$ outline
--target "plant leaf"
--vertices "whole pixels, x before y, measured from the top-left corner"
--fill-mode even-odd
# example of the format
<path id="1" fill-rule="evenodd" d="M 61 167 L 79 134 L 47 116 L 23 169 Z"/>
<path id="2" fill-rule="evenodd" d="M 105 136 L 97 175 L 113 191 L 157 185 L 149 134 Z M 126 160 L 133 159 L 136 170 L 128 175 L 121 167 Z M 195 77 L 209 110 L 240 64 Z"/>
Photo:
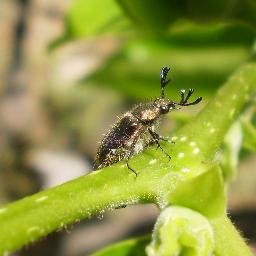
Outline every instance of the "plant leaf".
<path id="1" fill-rule="evenodd" d="M 114 244 L 111 245 L 105 248 L 104 248 L 97 252 L 92 254 L 91 256 L 113 256 L 111 255 L 120 256 L 129 256 L 133 255 L 134 256 L 139 255 L 137 256 L 142 256 L 146 255 L 145 250 L 146 245 L 150 242 L 150 236 L 146 236 L 144 237 L 136 238 L 127 240 Z"/>

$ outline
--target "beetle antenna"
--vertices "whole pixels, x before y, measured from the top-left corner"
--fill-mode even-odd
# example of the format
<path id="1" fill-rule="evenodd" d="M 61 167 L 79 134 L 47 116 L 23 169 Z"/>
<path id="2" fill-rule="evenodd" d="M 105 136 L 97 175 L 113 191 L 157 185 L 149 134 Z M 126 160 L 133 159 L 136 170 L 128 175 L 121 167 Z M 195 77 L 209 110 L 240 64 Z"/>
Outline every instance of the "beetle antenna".
<path id="1" fill-rule="evenodd" d="M 165 67 L 164 66 L 161 70 L 160 76 L 161 88 L 161 98 L 165 98 L 165 87 L 170 81 L 170 79 L 166 80 L 168 73 L 170 69 L 171 68 Z"/>
<path id="2" fill-rule="evenodd" d="M 202 99 L 202 97 L 197 98 L 194 102 L 188 103 L 189 98 L 190 98 L 194 91 L 194 89 L 189 89 L 187 96 L 185 98 L 185 91 L 183 88 L 181 91 L 181 99 L 179 103 L 175 103 L 176 105 L 185 106 L 195 105 L 199 103 Z"/>

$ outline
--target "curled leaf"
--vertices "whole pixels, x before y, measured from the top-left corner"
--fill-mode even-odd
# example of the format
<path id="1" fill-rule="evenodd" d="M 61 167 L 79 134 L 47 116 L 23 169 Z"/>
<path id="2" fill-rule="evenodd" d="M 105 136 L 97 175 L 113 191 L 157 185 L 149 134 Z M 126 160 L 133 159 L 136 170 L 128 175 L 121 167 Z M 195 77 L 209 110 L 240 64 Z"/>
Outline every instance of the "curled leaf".
<path id="1" fill-rule="evenodd" d="M 172 206 L 165 209 L 160 215 L 154 229 L 152 242 L 147 246 L 146 251 L 148 256 L 157 256 L 155 255 L 163 256 L 167 255 L 172 256 L 180 255 L 203 256 L 212 255 L 214 248 L 214 236 L 212 228 L 210 224 L 206 218 L 200 214 L 188 208 L 180 207 L 176 206 Z"/>
<path id="2" fill-rule="evenodd" d="M 234 123 L 229 130 L 224 139 L 223 148 L 223 153 L 221 161 L 221 165 L 223 172 L 224 179 L 227 180 L 235 176 L 237 168 L 239 157 L 240 150 L 242 145 L 242 133 L 241 124 L 238 120 L 238 122 Z"/>

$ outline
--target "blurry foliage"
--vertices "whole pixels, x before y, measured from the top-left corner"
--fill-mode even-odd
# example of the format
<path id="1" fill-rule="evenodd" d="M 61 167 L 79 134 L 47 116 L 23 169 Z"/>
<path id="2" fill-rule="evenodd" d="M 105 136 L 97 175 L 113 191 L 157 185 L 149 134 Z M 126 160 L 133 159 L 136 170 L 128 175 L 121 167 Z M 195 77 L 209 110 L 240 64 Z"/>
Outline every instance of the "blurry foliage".
<path id="1" fill-rule="evenodd" d="M 53 136 L 51 142 L 53 144 L 59 144 L 64 137 L 64 144 L 67 143 L 70 148 L 76 148 L 80 152 L 88 154 L 90 156 L 94 155 L 98 145 L 95 141 L 99 140 L 99 136 L 104 130 L 102 127 L 102 123 L 107 123 L 111 113 L 115 113 L 116 109 L 120 109 L 121 105 L 120 97 L 115 93 L 105 89 L 98 89 L 88 84 L 85 88 L 81 86 L 69 88 L 68 90 L 54 91 L 50 90 L 51 92 L 46 98 L 44 103 L 48 113 L 50 122 L 54 128 Z M 105 97 L 102 97 L 103 93 Z"/>
<path id="2" fill-rule="evenodd" d="M 28 163 L 24 158 L 24 154 L 31 146 L 29 142 L 24 139 L 20 137 L 10 136 L 10 137 L 1 141 L 1 147 L 5 149 L 0 154 L 1 177 L 0 182 L 0 203 L 6 203 L 9 201 L 13 201 L 22 198 L 28 194 L 32 194 L 36 192 L 40 189 L 40 176 L 36 173 L 32 171 L 34 171 Z"/>
<path id="3" fill-rule="evenodd" d="M 244 148 L 255 153 L 256 153 L 256 120 L 255 105 L 255 101 L 253 105 L 253 106 L 249 108 L 243 116 L 241 122 L 243 131 L 244 143 Z"/>
<path id="4" fill-rule="evenodd" d="M 123 256 L 127 256 L 136 255 L 145 256 L 146 254 L 145 250 L 143 249 L 149 244 L 150 240 L 150 237 L 148 236 L 144 237 L 142 237 L 121 242 L 114 245 L 112 245 L 103 249 L 98 252 L 92 254 L 91 256 L 106 256 L 110 255 Z"/>
<path id="5" fill-rule="evenodd" d="M 159 31 L 163 28 L 167 29 L 169 25 L 178 19 L 184 18 L 185 19 L 189 19 L 195 22 L 215 22 L 226 21 L 239 22 L 254 26 L 256 21 L 255 15 L 256 5 L 254 1 L 232 0 L 228 0 L 224 1 L 220 0 L 215 1 L 213 0 L 204 1 L 196 0 L 184 1 L 182 2 L 173 0 L 173 1 L 164 0 L 156 2 L 153 0 L 142 0 L 138 1 L 134 0 L 131 1 L 127 0 L 119 0 L 119 1 L 126 12 L 134 19 L 136 23 L 145 27 L 151 30 L 155 30 Z"/>
<path id="6" fill-rule="evenodd" d="M 113 14 L 112 19 L 116 18 L 116 22 L 111 23 L 109 18 L 100 20 L 96 18 L 97 26 L 86 26 L 89 16 L 83 15 L 81 10 L 91 10 L 95 7 L 84 1 L 76 1 L 67 18 L 68 29 L 66 35 L 69 40 L 80 37 L 96 36 L 102 32 L 111 34 L 113 36 L 121 37 L 124 41 L 123 48 L 108 60 L 104 66 L 97 70 L 90 76 L 85 77 L 81 82 L 85 85 L 89 82 L 113 88 L 126 96 L 128 100 L 135 102 L 154 97 L 159 94 L 157 72 L 164 65 L 171 65 L 173 82 L 167 89 L 169 97 L 177 99 L 179 89 L 192 87 L 198 90 L 205 100 L 226 80 L 234 70 L 253 57 L 253 43 L 255 39 L 256 5 L 253 1 L 191 1 L 181 2 L 164 0 L 160 1 L 147 0 L 135 1 L 121 0 L 109 2 L 108 11 Z M 234 177 L 239 160 L 239 156 L 242 145 L 251 151 L 255 151 L 255 128 L 248 119 L 242 121 L 242 126 L 239 121 L 229 132 L 224 140 L 222 149 L 219 153 L 224 177 L 227 180 Z M 191 119 L 191 114 L 178 114 L 174 113 L 171 118 L 176 120 L 176 128 Z M 115 7 L 118 2 L 123 9 L 125 16 Z M 97 11 L 98 15 L 104 9 L 105 5 L 100 5 Z M 132 23 L 127 22 L 127 16 L 131 19 Z M 118 31 L 116 27 L 123 28 L 123 30 Z M 103 11 L 102 17 L 107 14 Z"/>
<path id="7" fill-rule="evenodd" d="M 164 64 L 171 67 L 172 84 L 167 89 L 167 95 L 176 100 L 179 96 L 179 89 L 193 88 L 200 91 L 205 100 L 217 89 L 236 68 L 250 59 L 252 55 L 252 46 L 255 36 L 255 32 L 251 23 L 254 17 L 244 15 L 244 8 L 252 11 L 255 6 L 249 1 L 245 3 L 241 9 L 241 1 L 220 1 L 216 2 L 208 1 L 206 5 L 198 1 L 190 1 L 186 3 L 178 3 L 174 1 L 109 1 L 102 3 L 95 1 L 91 2 L 80 0 L 73 1 L 66 18 L 66 31 L 63 37 L 57 40 L 57 48 L 66 42 L 71 42 L 80 38 L 95 38 L 101 40 L 102 33 L 119 38 L 123 41 L 123 46 L 102 65 L 93 72 L 80 81 L 83 86 L 87 87 L 88 83 L 115 90 L 129 101 L 134 102 L 143 101 L 159 95 L 158 76 L 159 70 Z M 67 123 L 72 123 L 73 116 L 71 113 Z M 94 121 L 102 117 L 95 114 Z M 76 128 L 84 132 L 81 124 Z M 77 137 L 80 142 L 83 137 Z"/>
<path id="8" fill-rule="evenodd" d="M 168 98 L 179 99 L 179 89 L 192 87 L 202 95 L 206 103 L 219 86 L 225 82 L 232 72 L 240 66 L 255 57 L 253 50 L 255 40 L 256 6 L 255 1 L 232 0 L 220 1 L 173 1 L 163 0 L 159 1 L 151 0 L 117 0 L 97 1 L 73 0 L 66 17 L 65 34 L 51 43 L 52 49 L 56 51 L 66 44 L 71 44 L 78 40 L 92 38 L 99 41 L 104 40 L 103 34 L 116 38 L 121 41 L 121 47 L 116 49 L 112 55 L 107 57 L 80 80 L 80 83 L 74 82 L 70 88 L 55 91 L 47 88 L 42 101 L 49 122 L 46 143 L 63 147 L 75 148 L 82 154 L 86 154 L 92 157 L 97 146 L 95 142 L 102 131 L 107 130 L 107 124 L 117 112 L 125 107 L 120 103 L 124 101 L 127 107 L 132 103 L 145 100 L 159 95 L 159 71 L 162 66 L 166 65 L 171 67 L 172 84 L 167 88 Z M 254 107 L 239 120 L 234 130 L 227 134 L 220 152 L 224 178 L 228 180 L 234 177 L 239 159 L 241 147 L 245 148 L 244 159 L 251 152 L 256 153 L 255 111 Z M 12 145 L 12 138 L 6 147 L 11 153 L 5 159 L 6 154 L 0 157 L 0 164 L 11 170 L 31 170 L 24 159 L 25 152 L 29 150 L 30 144 L 24 143 L 24 147 Z M 172 131 L 176 130 L 192 118 L 194 114 L 188 111 L 173 113 L 167 118 L 176 123 L 171 125 Z M 25 188 L 19 195 L 28 194 L 37 189 L 31 185 L 27 186 L 26 179 L 15 178 L 10 180 L 17 180 L 9 194 L 18 197 L 19 185 Z M 145 247 L 145 240 L 141 239 L 126 243 L 129 252 L 141 246 Z M 120 246 L 123 256 L 125 247 Z M 232 140 L 232 136 L 237 136 L 238 140 Z M 17 147 L 13 152 L 9 147 Z M 15 137 L 16 145 L 20 140 Z M 8 173 L 4 179 L 9 179 Z M 163 130 L 169 131 L 169 127 Z"/>
<path id="9" fill-rule="evenodd" d="M 88 23 L 87 19 L 92 15 L 103 17 L 102 12 L 106 14 L 104 5 L 99 5 L 96 12 L 93 12 L 96 4 L 83 1 L 75 1 L 67 18 L 67 28 L 66 39 L 71 40 L 75 38 L 96 36 L 102 33 L 102 27 L 107 27 L 106 33 L 123 38 L 124 42 L 123 48 L 90 77 L 95 83 L 113 87 L 132 99 L 140 100 L 158 95 L 160 89 L 155 85 L 159 82 L 157 78 L 158 70 L 164 65 L 170 65 L 173 71 L 173 85 L 172 93 L 176 92 L 177 88 L 199 88 L 206 96 L 213 92 L 219 84 L 225 81 L 226 77 L 237 67 L 250 58 L 255 33 L 252 27 L 230 22 L 224 23 L 224 18 L 222 24 L 208 23 L 198 25 L 179 18 L 191 18 L 187 14 L 194 11 L 192 2 L 187 5 L 188 10 L 181 14 L 179 10 L 184 10 L 182 4 L 171 1 L 118 1 L 124 9 L 133 19 L 133 24 L 129 24 L 129 31 L 125 26 L 119 31 L 114 29 L 119 20 L 107 26 L 108 19 L 102 19 L 97 28 Z M 198 19 L 207 13 L 208 21 L 212 21 L 213 17 L 218 18 L 221 14 L 220 9 L 228 9 L 229 3 L 222 4 L 219 1 L 219 7 L 211 8 L 217 4 L 213 1 L 211 6 L 207 0 L 207 5 L 200 4 L 197 15 Z M 109 1 L 108 9 L 110 13 L 116 11 L 117 5 L 116 1 Z M 175 22 L 169 20 L 173 11 L 175 15 Z M 123 14 L 119 10 L 119 15 L 124 18 Z M 90 15 L 83 14 L 90 11 Z M 84 33 L 77 32 L 78 29 Z M 92 20 L 96 22 L 97 18 Z"/>
<path id="10" fill-rule="evenodd" d="M 248 25 L 254 27 L 256 20 L 255 16 L 256 8 L 256 4 L 252 1 L 235 0 L 217 1 L 210 0 L 205 2 L 195 0 L 181 2 L 164 0 L 159 1 L 149 0 L 142 0 L 138 1 L 134 0 L 108 0 L 103 3 L 99 1 L 88 2 L 83 0 L 74 1 L 67 17 L 67 36 L 76 37 L 90 36 L 105 33 L 127 33 L 127 28 L 132 26 L 128 19 L 130 17 L 134 24 L 140 27 L 141 31 L 146 28 L 146 31 L 155 33 L 159 35 L 169 30 L 170 26 L 180 19 L 187 19 L 196 22 L 203 23 L 216 22 L 243 23 Z"/>
<path id="11" fill-rule="evenodd" d="M 167 89 L 168 95 L 178 98 L 179 89 L 192 87 L 202 92 L 204 96 L 209 96 L 226 78 L 236 68 L 248 59 L 251 45 L 249 43 L 253 36 L 252 30 L 244 30 L 244 41 L 236 42 L 235 37 L 235 31 L 238 32 L 234 28 L 221 26 L 215 27 L 209 33 L 209 28 L 200 28 L 194 25 L 185 25 L 180 25 L 179 31 L 174 31 L 168 36 L 159 38 L 146 36 L 141 38 L 135 38 L 127 42 L 121 52 L 115 56 L 104 66 L 100 70 L 95 72 L 89 79 L 105 86 L 113 87 L 128 96 L 132 99 L 141 100 L 159 95 L 158 77 L 159 69 L 164 65 L 170 65 L 171 69 L 172 84 Z M 232 45 L 225 41 L 225 37 L 231 37 L 234 36 Z M 186 32 L 189 32 L 191 37 L 185 42 Z M 191 36 L 194 31 L 194 37 Z"/>
<path id="12" fill-rule="evenodd" d="M 119 6 L 115 1 L 111 0 L 107 0 L 103 2 L 99 0 L 92 1 L 76 0 L 72 5 L 69 12 L 68 18 L 68 30 L 69 36 L 76 37 L 86 37 L 90 36 L 101 35 L 107 32 L 114 31 L 121 31 L 125 28 L 126 24 L 129 24 L 129 20 L 124 16 L 122 11 Z"/>

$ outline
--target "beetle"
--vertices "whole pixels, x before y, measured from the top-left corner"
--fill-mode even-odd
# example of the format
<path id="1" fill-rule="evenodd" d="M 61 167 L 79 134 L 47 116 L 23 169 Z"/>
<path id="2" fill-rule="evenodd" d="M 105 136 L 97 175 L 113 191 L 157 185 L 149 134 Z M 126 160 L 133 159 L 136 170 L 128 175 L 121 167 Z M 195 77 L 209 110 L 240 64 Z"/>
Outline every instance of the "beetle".
<path id="1" fill-rule="evenodd" d="M 189 89 L 187 96 L 185 90 L 180 91 L 181 98 L 179 102 L 175 102 L 165 97 L 165 91 L 166 85 L 171 81 L 167 77 L 170 68 L 166 67 L 162 67 L 160 74 L 161 96 L 152 101 L 138 104 L 129 111 L 126 112 L 112 127 L 100 143 L 94 163 L 94 169 L 100 169 L 125 159 L 127 168 L 133 172 L 137 177 L 137 173 L 129 164 L 129 159 L 134 155 L 138 153 L 151 144 L 156 144 L 170 159 L 171 157 L 164 150 L 160 144 L 160 140 L 167 140 L 157 133 L 156 129 L 159 125 L 162 116 L 170 112 L 171 110 L 178 109 L 177 106 L 189 106 L 198 104 L 202 99 L 202 97 L 197 98 L 194 102 L 188 103 L 188 101 L 194 91 L 193 89 Z"/>

